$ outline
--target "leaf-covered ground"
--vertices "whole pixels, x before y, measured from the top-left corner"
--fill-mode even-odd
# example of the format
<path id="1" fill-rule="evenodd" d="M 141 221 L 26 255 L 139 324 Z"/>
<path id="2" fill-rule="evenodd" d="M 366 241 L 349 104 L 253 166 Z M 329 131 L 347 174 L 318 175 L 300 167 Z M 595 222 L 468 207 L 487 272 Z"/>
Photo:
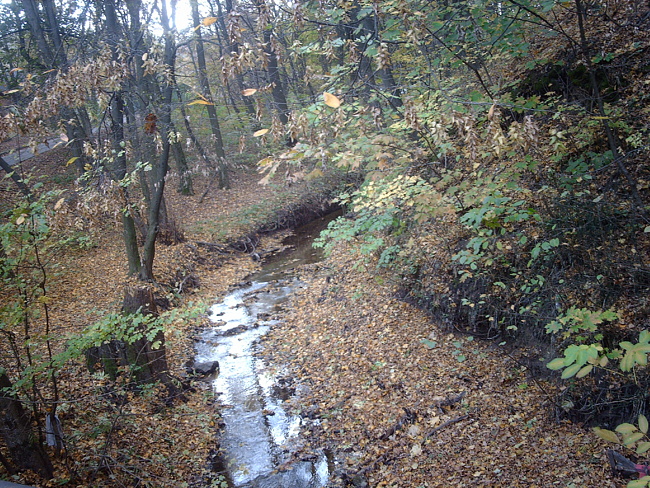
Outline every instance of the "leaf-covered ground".
<path id="1" fill-rule="evenodd" d="M 357 265 L 362 258 L 349 249 L 338 252 L 327 261 L 304 273 L 310 285 L 294 299 L 288 318 L 264 339 L 265 354 L 270 363 L 289 364 L 294 378 L 306 391 L 291 406 L 306 417 L 307 450 L 332 449 L 339 463 L 332 483 L 349 483 L 354 486 L 397 487 L 503 486 L 508 487 L 604 487 L 625 486 L 625 481 L 612 478 L 604 453 L 605 446 L 586 427 L 556 420 L 555 389 L 549 382 L 533 379 L 525 365 L 528 351 L 510 351 L 505 347 L 442 330 L 419 309 L 397 298 L 398 287 L 386 284 L 382 277 Z"/>
<path id="2" fill-rule="evenodd" d="M 329 449 L 338 461 L 331 483 L 378 487 L 460 486 L 591 487 L 624 486 L 624 481 L 612 479 L 604 454 L 605 445 L 583 426 L 556 421 L 555 390 L 551 383 L 531 378 L 527 369 L 529 351 L 516 351 L 441 329 L 421 311 L 398 298 L 398 287 L 388 279 L 359 265 L 361 258 L 350 249 L 340 249 L 329 260 L 302 271 L 310 286 L 295 297 L 284 321 L 264 340 L 264 352 L 272 368 L 288 366 L 301 394 L 290 406 L 305 416 L 305 456 L 311 451 Z M 107 380 L 89 375 L 81 361 L 66 368 L 60 377 L 63 404 L 59 410 L 68 443 L 68 457 L 56 458 L 57 478 L 48 483 L 26 474 L 13 480 L 51 487 L 75 474 L 74 486 L 129 486 L 140 478 L 153 486 L 206 486 L 209 453 L 215 448 L 219 422 L 218 413 L 207 391 L 199 386 L 169 407 L 157 395 L 117 397 Z M 184 293 L 181 302 L 200 301 L 211 303 L 259 266 L 246 255 L 209 251 L 196 243 L 247 233 L 257 211 L 273 200 L 273 189 L 257 185 L 257 174 L 238 175 L 231 191 L 212 191 L 204 204 L 198 202 L 206 182 L 198 182 L 195 197 L 182 197 L 169 190 L 168 206 L 188 238 L 186 242 L 158 248 L 156 274 L 162 296 L 180 277 L 192 273 L 200 286 Z M 102 311 L 118 310 L 127 276 L 119 224 L 105 220 L 93 233 L 96 245 L 89 249 L 66 249 L 56 256 L 50 287 L 53 329 L 55 338 L 77 333 Z M 198 323 L 176 323 L 167 334 L 169 361 L 175 375 L 183 376 L 185 362 L 192 357 L 192 336 Z M 54 151 L 39 158 L 40 171 L 53 182 L 65 186 L 70 178 L 62 164 L 67 157 Z M 6 205 L 17 195 L 9 181 L 1 187 L 0 197 Z M 276 247 L 278 242 L 268 239 L 258 245 L 259 252 Z"/>
<path id="3" fill-rule="evenodd" d="M 57 456 L 50 450 L 56 470 L 56 478 L 46 482 L 28 471 L 11 477 L 0 465 L 0 477 L 35 486 L 73 486 L 77 487 L 150 486 L 162 487 L 209 486 L 210 455 L 217 447 L 219 416 L 208 385 L 198 383 L 168 404 L 165 391 L 156 389 L 142 396 L 119 383 L 115 384 L 100 375 L 90 375 L 81 359 L 67 364 L 58 376 L 60 397 L 58 412 L 66 439 L 67 454 Z M 274 200 L 274 189 L 258 185 L 259 176 L 252 171 L 233 175 L 232 189 L 225 191 L 211 190 L 203 203 L 199 200 L 209 181 L 196 178 L 196 195 L 186 198 L 175 193 L 173 177 L 166 193 L 169 214 L 184 232 L 187 240 L 174 245 L 158 245 L 155 263 L 156 296 L 177 306 L 199 303 L 210 305 L 259 266 L 249 255 L 226 249 L 225 240 L 251 232 L 256 221 L 256 208 Z M 85 228 L 83 234 L 91 237 L 91 247 L 65 246 L 48 255 L 48 286 L 52 339 L 55 353 L 61 351 L 68 339 L 75 336 L 105 313 L 120 311 L 125 286 L 134 283 L 127 273 L 119 216 L 100 215 Z M 65 163 L 69 157 L 65 150 L 57 149 L 23 163 L 23 169 L 33 175 L 32 182 L 43 181 L 48 189 L 55 187 L 72 191 L 75 176 Z M 166 332 L 168 361 L 173 374 L 180 379 L 186 378 L 185 363 L 193 357 L 193 335 L 207 319 L 197 321 L 177 321 Z M 9 179 L 0 182 L 0 204 L 7 208 L 20 196 Z M 267 237 L 257 244 L 257 252 L 277 247 L 277 238 Z M 186 286 L 181 295 L 177 293 L 179 281 L 190 274 L 196 287 Z M 42 321 L 34 320 L 32 334 L 36 341 L 45 332 Z M 76 230 L 59 224 L 54 234 L 55 239 Z M 3 364 L 11 364 L 10 351 L 0 343 Z M 204 242 L 220 244 L 215 248 L 201 246 Z M 43 394 L 49 398 L 53 392 L 44 387 Z M 5 290 L 0 290 L 0 299 L 4 300 Z"/>

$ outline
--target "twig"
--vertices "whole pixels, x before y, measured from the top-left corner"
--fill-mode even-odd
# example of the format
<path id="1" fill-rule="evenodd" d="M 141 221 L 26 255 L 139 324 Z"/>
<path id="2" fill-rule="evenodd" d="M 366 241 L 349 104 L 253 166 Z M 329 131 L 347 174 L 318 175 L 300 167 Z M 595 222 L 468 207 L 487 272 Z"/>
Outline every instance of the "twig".
<path id="1" fill-rule="evenodd" d="M 466 414 L 449 420 L 445 422 L 439 426 L 434 428 L 426 434 L 425 438 L 429 438 L 435 434 L 439 431 L 448 426 L 466 419 L 470 416 Z"/>
<path id="2" fill-rule="evenodd" d="M 381 440 L 386 440 L 396 433 L 396 432 L 404 427 L 404 425 L 414 423 L 417 418 L 417 413 L 406 408 L 403 408 L 405 413 L 398 421 L 381 436 L 378 438 Z"/>

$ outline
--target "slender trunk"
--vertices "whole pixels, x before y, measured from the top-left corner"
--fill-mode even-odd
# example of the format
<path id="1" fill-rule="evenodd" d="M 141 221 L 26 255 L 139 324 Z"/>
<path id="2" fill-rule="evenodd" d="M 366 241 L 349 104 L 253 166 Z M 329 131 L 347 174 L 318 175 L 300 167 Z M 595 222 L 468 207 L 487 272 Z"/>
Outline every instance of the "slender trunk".
<path id="1" fill-rule="evenodd" d="M 127 164 L 124 143 L 124 122 L 125 106 L 122 93 L 118 91 L 114 93 L 110 108 L 112 140 L 114 153 L 113 170 L 112 175 L 115 181 L 121 181 L 127 174 Z M 122 215 L 123 233 L 130 275 L 137 274 L 141 268 L 141 262 L 139 253 L 135 223 L 130 208 L 128 194 L 125 188 L 123 193 L 125 209 Z M 119 30 L 114 0 L 106 0 L 105 5 L 106 22 L 109 35 L 109 41 L 113 54 L 113 58 L 117 60 L 117 41 L 119 37 Z"/>
<path id="2" fill-rule="evenodd" d="M 605 133 L 610 151 L 619 171 L 623 176 L 629 185 L 636 210 L 645 214 L 643 202 L 638 191 L 637 183 L 625 165 L 624 158 L 619 156 L 619 146 L 613 131 L 609 123 L 609 118 L 606 114 L 604 104 L 597 79 L 595 69 L 591 60 L 591 54 L 586 36 L 586 30 L 584 24 L 586 13 L 582 0 L 575 0 L 580 36 L 582 54 L 585 60 L 593 92 L 603 129 Z"/>
<path id="3" fill-rule="evenodd" d="M 179 174 L 179 184 L 177 190 L 180 193 L 184 195 L 194 195 L 191 174 L 182 145 L 182 144 L 174 134 L 173 140 L 171 143 L 171 148 L 174 159 L 176 163 L 177 170 Z M 175 134 L 176 130 L 172 121 L 170 129 Z"/>
<path id="4" fill-rule="evenodd" d="M 23 10 L 32 35 L 36 41 L 42 61 L 50 68 L 55 68 L 55 59 L 45 36 L 41 23 L 37 3 L 35 0 L 22 0 Z"/>
<path id="5" fill-rule="evenodd" d="M 161 21 L 165 36 L 164 57 L 164 62 L 171 72 L 165 83 L 162 93 L 162 103 L 160 120 L 160 130 L 162 134 L 163 149 L 154 172 L 154 179 L 151 190 L 151 200 L 148 215 L 148 228 L 143 248 L 142 265 L 139 276 L 142 281 L 150 281 L 154 280 L 153 265 L 155 254 L 155 242 L 159 231 L 161 206 L 164 193 L 165 181 L 168 169 L 170 150 L 170 141 L 169 132 L 172 128 L 171 117 L 174 69 L 175 61 L 175 50 L 173 34 L 170 30 L 167 9 L 166 0 L 162 0 L 161 5 Z"/>
<path id="6" fill-rule="evenodd" d="M 225 23 L 224 16 L 221 7 L 221 3 L 217 2 L 219 25 L 222 31 L 222 35 L 227 41 L 227 53 L 230 54 L 239 52 L 239 44 L 231 40 L 228 34 L 228 30 Z M 243 96 L 242 99 L 247 113 L 249 117 L 249 124 L 254 131 L 262 128 L 257 120 L 255 107 L 252 98 Z M 239 72 L 235 74 L 235 78 L 240 94 L 246 88 L 243 74 Z M 229 15 L 233 10 L 232 0 L 226 0 L 226 11 Z"/>
<path id="7" fill-rule="evenodd" d="M 213 137 L 215 153 L 218 159 L 219 183 L 220 188 L 229 188 L 229 180 L 225 164 L 225 153 L 221 131 L 207 73 L 207 67 L 202 36 L 199 28 L 194 34 L 198 67 L 197 73 L 203 96 L 210 104 L 205 106 L 207 111 Z M 198 0 L 190 0 L 192 11 L 192 18 L 195 25 L 200 25 L 200 18 L 198 8 Z"/>
<path id="8" fill-rule="evenodd" d="M 26 196 L 29 197 L 31 193 L 28 187 L 24 183 L 22 178 L 17 174 L 15 169 L 10 166 L 1 156 L 0 158 L 0 168 L 4 170 L 8 174 L 15 183 L 20 191 Z"/>

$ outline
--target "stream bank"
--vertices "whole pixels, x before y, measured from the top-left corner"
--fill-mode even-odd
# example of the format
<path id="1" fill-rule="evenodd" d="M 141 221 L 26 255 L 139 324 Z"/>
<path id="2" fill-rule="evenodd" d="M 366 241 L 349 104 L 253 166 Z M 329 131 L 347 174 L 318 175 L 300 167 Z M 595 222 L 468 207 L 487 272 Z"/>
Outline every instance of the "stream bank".
<path id="1" fill-rule="evenodd" d="M 303 426 L 304 453 L 327 449 L 336 453 L 337 467 L 330 475 L 330 486 L 421 487 L 606 487 L 617 487 L 604 454 L 605 443 L 576 423 L 558 422 L 554 414 L 556 386 L 549 382 L 531 379 L 523 359 L 533 351 L 523 350 L 506 354 L 499 345 L 463 334 L 452 334 L 437 327 L 421 309 L 400 299 L 401 283 L 388 273 L 382 271 L 352 246 L 341 245 L 319 268 L 304 272 L 301 279 L 310 284 L 294 293 L 284 319 L 262 338 L 262 354 L 267 362 L 286 365 L 286 376 L 302 384 L 302 395 L 290 399 L 290 408 L 314 420 Z"/>

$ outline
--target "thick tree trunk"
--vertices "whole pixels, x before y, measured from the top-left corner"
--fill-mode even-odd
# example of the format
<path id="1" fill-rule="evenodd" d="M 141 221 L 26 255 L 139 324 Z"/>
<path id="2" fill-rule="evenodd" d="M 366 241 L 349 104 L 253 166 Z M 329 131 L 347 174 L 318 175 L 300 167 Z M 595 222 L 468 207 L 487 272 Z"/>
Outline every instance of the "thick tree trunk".
<path id="1" fill-rule="evenodd" d="M 48 479 L 52 479 L 54 469 L 46 452 L 33 433 L 30 414 L 24 409 L 21 403 L 8 391 L 12 386 L 11 382 L 5 372 L 0 372 L 0 433 L 7 447 L 13 463 L 20 469 L 26 469 L 31 470 Z"/>
<path id="2" fill-rule="evenodd" d="M 158 331 L 152 341 L 144 337 L 126 346 L 126 354 L 128 362 L 134 370 L 135 379 L 140 384 L 162 381 L 169 389 L 171 385 L 171 379 L 168 373 L 168 366 L 166 358 L 165 339 L 163 331 Z M 127 287 L 125 291 L 122 310 L 125 315 L 140 313 L 144 315 L 157 315 L 157 310 L 151 288 L 144 286 L 138 287 Z M 158 347 L 154 348 L 153 343 L 159 343 Z"/>
<path id="3" fill-rule="evenodd" d="M 86 360 L 88 369 L 94 373 L 98 364 L 111 379 L 116 380 L 119 366 L 130 366 L 132 374 L 132 380 L 139 385 L 148 384 L 160 381 L 165 385 L 172 396 L 177 390 L 168 371 L 168 365 L 166 357 L 165 338 L 163 331 L 158 331 L 152 339 L 148 330 L 144 329 L 145 325 L 140 325 L 135 333 L 142 333 L 143 337 L 134 341 L 112 340 L 97 347 L 89 348 L 86 352 Z M 125 287 L 122 312 L 127 317 L 138 314 L 147 315 L 157 315 L 157 311 L 152 290 L 149 286 Z"/>

